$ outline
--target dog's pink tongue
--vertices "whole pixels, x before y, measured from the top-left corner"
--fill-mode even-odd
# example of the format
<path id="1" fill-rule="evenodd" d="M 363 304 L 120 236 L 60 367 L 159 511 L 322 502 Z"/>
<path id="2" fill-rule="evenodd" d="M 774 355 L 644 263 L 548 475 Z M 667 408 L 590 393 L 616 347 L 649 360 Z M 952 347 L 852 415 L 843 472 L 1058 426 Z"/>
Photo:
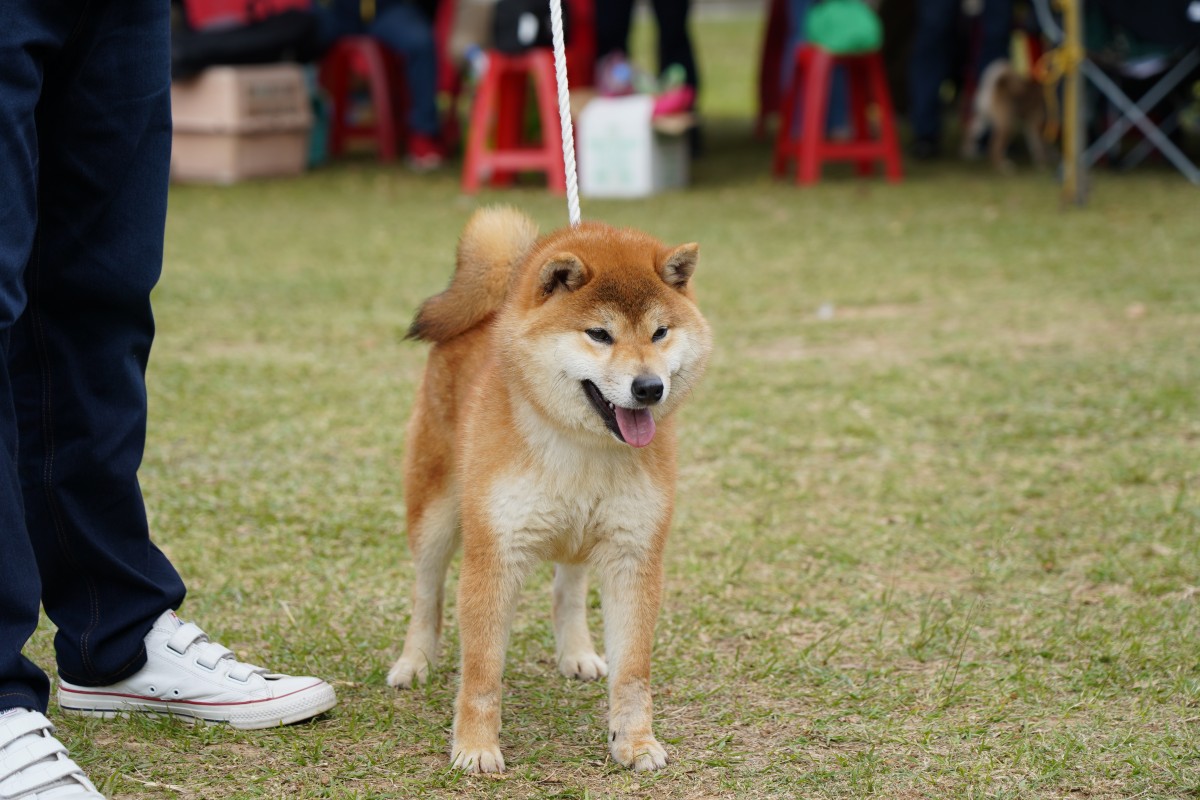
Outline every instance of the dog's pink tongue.
<path id="1" fill-rule="evenodd" d="M 616 405 L 615 409 L 618 426 L 625 442 L 634 447 L 644 447 L 652 441 L 656 431 L 655 423 L 649 409 L 627 409 Z"/>

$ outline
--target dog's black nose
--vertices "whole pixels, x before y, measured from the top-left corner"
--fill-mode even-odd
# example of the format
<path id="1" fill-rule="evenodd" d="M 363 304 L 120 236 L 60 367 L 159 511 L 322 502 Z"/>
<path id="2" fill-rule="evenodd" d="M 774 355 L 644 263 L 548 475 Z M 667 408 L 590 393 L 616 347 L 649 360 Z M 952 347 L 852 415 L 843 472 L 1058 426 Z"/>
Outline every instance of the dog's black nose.
<path id="1" fill-rule="evenodd" d="M 633 379 L 631 389 L 634 399 L 642 403 L 656 403 L 661 400 L 664 392 L 664 386 L 662 380 L 656 375 L 642 375 Z"/>

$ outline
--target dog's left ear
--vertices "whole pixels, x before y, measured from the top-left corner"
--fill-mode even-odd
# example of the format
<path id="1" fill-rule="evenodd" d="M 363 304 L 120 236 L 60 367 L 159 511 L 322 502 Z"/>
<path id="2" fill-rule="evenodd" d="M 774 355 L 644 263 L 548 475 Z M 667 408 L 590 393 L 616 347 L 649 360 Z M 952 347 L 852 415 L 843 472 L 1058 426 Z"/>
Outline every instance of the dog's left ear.
<path id="1" fill-rule="evenodd" d="M 667 284 L 681 291 L 685 289 L 697 265 L 699 245 L 695 243 L 687 243 L 676 248 L 667 256 L 660 269 L 660 275 Z"/>
<path id="2" fill-rule="evenodd" d="M 539 284 L 543 296 L 548 297 L 559 291 L 575 291 L 587 283 L 591 276 L 590 270 L 577 256 L 568 252 L 561 252 L 550 258 L 542 267 L 539 273 Z"/>

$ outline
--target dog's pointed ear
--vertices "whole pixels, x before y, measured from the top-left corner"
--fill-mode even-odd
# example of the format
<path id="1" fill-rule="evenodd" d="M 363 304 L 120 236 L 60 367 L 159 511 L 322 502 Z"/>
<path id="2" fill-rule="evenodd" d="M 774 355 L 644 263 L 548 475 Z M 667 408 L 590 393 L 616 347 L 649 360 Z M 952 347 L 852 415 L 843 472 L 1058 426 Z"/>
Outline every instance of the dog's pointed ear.
<path id="1" fill-rule="evenodd" d="M 695 243 L 689 243 L 677 247 L 667 255 L 660 268 L 660 275 L 667 284 L 678 290 L 682 291 L 687 288 L 688 283 L 697 265 L 699 245 Z"/>
<path id="2" fill-rule="evenodd" d="M 548 259 L 539 272 L 539 284 L 542 296 L 547 298 L 559 291 L 574 291 L 586 284 L 591 277 L 591 271 L 577 256 L 568 252 L 561 252 Z"/>

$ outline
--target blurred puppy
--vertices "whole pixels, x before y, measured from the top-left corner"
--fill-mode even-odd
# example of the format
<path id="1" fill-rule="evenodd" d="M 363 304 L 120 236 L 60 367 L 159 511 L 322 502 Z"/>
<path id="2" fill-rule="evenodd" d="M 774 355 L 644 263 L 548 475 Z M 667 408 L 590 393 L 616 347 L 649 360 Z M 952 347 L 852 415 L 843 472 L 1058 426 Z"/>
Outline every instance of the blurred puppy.
<path id="1" fill-rule="evenodd" d="M 980 141 L 985 133 L 990 130 L 989 158 L 998 171 L 1009 174 L 1016 168 L 1007 156 L 1008 148 L 1018 127 L 1023 131 L 1027 147 L 1034 163 L 1039 168 L 1046 168 L 1048 161 L 1046 149 L 1042 136 L 1047 116 L 1043 87 L 1032 78 L 1018 74 L 1009 61 L 1000 59 L 991 63 L 983 72 L 974 99 L 972 114 L 963 142 L 963 158 L 972 159 L 978 157 Z"/>

